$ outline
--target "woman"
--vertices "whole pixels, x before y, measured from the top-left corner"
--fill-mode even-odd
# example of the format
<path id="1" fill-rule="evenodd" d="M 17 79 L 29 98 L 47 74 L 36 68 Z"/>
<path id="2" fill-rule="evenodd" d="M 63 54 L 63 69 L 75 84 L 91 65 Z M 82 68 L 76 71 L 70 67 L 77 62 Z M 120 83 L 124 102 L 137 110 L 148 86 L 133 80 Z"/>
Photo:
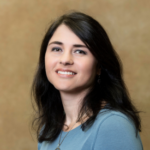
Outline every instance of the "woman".
<path id="1" fill-rule="evenodd" d="M 45 36 L 42 43 L 38 67 L 33 84 L 32 90 L 38 110 L 38 117 L 34 120 L 33 125 L 37 120 L 38 130 L 37 128 L 38 146 L 38 150 L 142 150 L 142 145 L 139 133 L 141 131 L 141 127 L 139 113 L 133 105 L 130 99 L 122 77 L 122 72 L 121 63 L 118 56 L 114 50 L 105 31 L 99 23 L 91 17 L 85 14 L 77 12 L 73 12 L 62 16 L 52 23 Z"/>

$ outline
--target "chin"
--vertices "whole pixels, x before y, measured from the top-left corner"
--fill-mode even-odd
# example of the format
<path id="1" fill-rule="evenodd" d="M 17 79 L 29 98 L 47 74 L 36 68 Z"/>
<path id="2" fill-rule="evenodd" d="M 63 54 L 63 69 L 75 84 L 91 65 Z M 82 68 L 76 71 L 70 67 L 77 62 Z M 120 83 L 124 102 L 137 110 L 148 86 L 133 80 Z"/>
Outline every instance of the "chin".
<path id="1" fill-rule="evenodd" d="M 65 87 L 63 86 L 59 87 L 61 86 L 54 86 L 57 90 L 62 91 L 71 91 L 72 89 L 66 86 Z"/>
<path id="2" fill-rule="evenodd" d="M 58 87 L 60 88 L 56 87 L 58 88 L 54 87 L 60 92 L 68 93 L 72 94 L 70 93 L 78 93 L 79 91 L 77 89 L 73 88 L 68 88 L 70 87 L 66 88 L 68 87 L 64 88 L 62 88 Z"/>

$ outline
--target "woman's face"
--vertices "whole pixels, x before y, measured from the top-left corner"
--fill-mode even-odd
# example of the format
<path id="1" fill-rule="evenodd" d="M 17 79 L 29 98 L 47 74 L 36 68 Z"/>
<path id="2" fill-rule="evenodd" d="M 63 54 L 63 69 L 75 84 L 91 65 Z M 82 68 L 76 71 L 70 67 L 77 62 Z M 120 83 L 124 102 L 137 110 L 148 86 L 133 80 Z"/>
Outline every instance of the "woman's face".
<path id="1" fill-rule="evenodd" d="M 51 84 L 53 84 L 55 88 L 61 92 L 65 92 L 72 93 L 80 92 L 84 90 L 88 89 L 91 87 L 98 72 L 96 68 L 97 64 L 96 60 L 90 51 L 86 46 L 79 38 L 79 37 L 75 35 L 73 31 L 65 25 L 61 24 L 56 30 L 53 35 L 48 44 L 45 56 L 45 64 L 46 74 L 48 79 Z"/>

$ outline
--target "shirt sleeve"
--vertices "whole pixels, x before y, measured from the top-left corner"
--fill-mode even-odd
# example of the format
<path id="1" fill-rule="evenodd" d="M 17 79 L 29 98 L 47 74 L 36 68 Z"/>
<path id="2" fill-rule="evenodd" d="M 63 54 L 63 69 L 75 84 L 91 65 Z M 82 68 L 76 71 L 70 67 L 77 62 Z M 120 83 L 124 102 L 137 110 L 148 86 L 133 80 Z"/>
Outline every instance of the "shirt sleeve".
<path id="1" fill-rule="evenodd" d="M 38 150 L 41 150 L 42 143 L 38 142 Z M 45 126 L 43 125 L 41 129 L 39 134 L 41 135 L 42 134 L 42 130 L 43 131 Z"/>
<path id="2" fill-rule="evenodd" d="M 38 150 L 42 149 L 41 148 L 42 143 L 39 143 L 38 141 Z"/>
<path id="3" fill-rule="evenodd" d="M 139 132 L 136 138 L 136 131 L 134 126 L 132 122 L 127 118 L 117 115 L 111 115 L 104 119 L 99 128 L 96 139 L 95 138 L 94 150 L 143 150 L 143 148 L 140 137 Z"/>

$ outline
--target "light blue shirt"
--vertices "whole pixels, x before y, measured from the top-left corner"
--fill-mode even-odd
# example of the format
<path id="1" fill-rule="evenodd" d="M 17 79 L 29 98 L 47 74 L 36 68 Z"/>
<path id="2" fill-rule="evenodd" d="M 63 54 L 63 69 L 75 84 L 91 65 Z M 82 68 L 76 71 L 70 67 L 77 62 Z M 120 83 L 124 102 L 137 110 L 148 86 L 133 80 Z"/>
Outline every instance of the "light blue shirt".
<path id="1" fill-rule="evenodd" d="M 81 125 L 77 127 L 70 131 L 68 135 L 66 136 L 64 140 L 60 146 L 60 150 L 143 150 L 143 148 L 139 132 L 136 138 L 136 130 L 134 125 L 132 121 L 127 116 L 120 112 L 104 109 L 102 109 L 97 116 L 96 120 L 95 121 L 91 127 L 86 131 L 82 131 L 81 126 Z M 50 143 L 45 141 L 41 143 L 38 143 L 38 150 L 55 150 L 59 142 L 60 135 L 59 135 L 54 142 Z M 61 141 L 66 134 L 67 132 L 62 131 Z"/>

